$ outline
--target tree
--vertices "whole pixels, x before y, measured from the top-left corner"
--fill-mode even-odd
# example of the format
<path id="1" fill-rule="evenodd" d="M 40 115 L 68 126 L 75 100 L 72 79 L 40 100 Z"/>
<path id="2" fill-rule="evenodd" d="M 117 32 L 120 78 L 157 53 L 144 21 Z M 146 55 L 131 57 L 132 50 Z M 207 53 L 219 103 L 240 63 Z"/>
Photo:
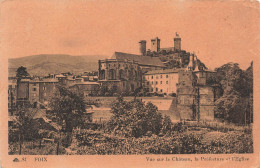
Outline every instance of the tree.
<path id="1" fill-rule="evenodd" d="M 230 122 L 242 124 L 246 124 L 252 122 L 252 118 L 253 114 L 252 109 L 252 103 L 253 83 L 253 73 L 252 68 L 253 64 L 245 71 L 240 69 L 238 64 L 234 63 L 228 63 L 216 69 L 217 73 L 215 81 L 220 85 L 222 91 L 222 95 L 216 102 L 216 114 L 215 112 L 216 117 L 225 119 L 225 120 Z"/>
<path id="2" fill-rule="evenodd" d="M 21 66 L 17 69 L 16 73 L 16 77 L 19 79 L 26 77 L 29 77 L 31 75 L 27 72 L 27 68 L 22 66 Z"/>
<path id="3" fill-rule="evenodd" d="M 169 60 L 171 61 L 167 62 L 166 66 L 170 69 L 175 68 L 181 68 L 181 63 L 179 61 L 175 60 Z"/>
<path id="4" fill-rule="evenodd" d="M 25 107 L 18 109 L 16 120 L 14 121 L 14 125 L 17 129 L 17 131 L 15 131 L 9 130 L 9 141 L 13 141 L 14 140 L 13 138 L 18 136 L 19 148 L 19 153 L 21 156 L 22 150 L 22 144 L 25 138 L 26 139 L 33 139 L 37 137 L 38 137 L 38 129 L 33 126 L 33 112 L 28 109 L 30 108 L 26 108 Z"/>
<path id="5" fill-rule="evenodd" d="M 112 105 L 111 110 L 112 114 L 113 114 L 108 123 L 108 129 L 113 132 L 113 133 L 122 135 L 128 137 L 139 137 L 144 135 L 148 132 L 154 133 L 155 134 L 159 134 L 160 131 L 162 127 L 162 116 L 159 112 L 158 114 L 158 109 L 156 106 L 149 102 L 146 104 L 141 101 L 142 100 L 136 99 L 128 102 L 123 100 L 123 99 L 120 95 Z"/>
<path id="6" fill-rule="evenodd" d="M 171 120 L 169 116 L 165 115 L 162 122 L 162 133 L 165 134 L 169 132 L 171 132 L 172 128 L 172 124 Z"/>
<path id="7" fill-rule="evenodd" d="M 67 132 L 71 132 L 73 128 L 74 127 L 79 126 L 84 122 L 82 117 L 85 111 L 85 106 L 84 97 L 83 95 L 76 92 L 71 91 L 67 88 L 63 86 L 59 86 L 58 85 L 57 90 L 50 100 L 50 106 L 52 110 L 52 114 L 56 116 L 57 117 L 60 124 L 64 124 L 65 131 Z"/>

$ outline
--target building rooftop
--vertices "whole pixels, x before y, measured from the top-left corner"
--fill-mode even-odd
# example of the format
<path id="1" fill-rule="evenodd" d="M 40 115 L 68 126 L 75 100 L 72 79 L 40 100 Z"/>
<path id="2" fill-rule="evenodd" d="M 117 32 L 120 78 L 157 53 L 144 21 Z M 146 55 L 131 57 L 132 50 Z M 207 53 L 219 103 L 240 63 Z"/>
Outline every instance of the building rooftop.
<path id="1" fill-rule="evenodd" d="M 66 76 L 62 75 L 56 75 L 56 78 L 66 78 Z"/>
<path id="2" fill-rule="evenodd" d="M 99 85 L 99 83 L 97 82 L 81 82 L 79 83 L 74 84 L 76 85 Z"/>
<path id="3" fill-rule="evenodd" d="M 182 69 L 166 69 L 164 70 L 155 70 L 149 71 L 146 73 L 145 74 L 145 75 L 156 74 L 160 74 L 173 73 L 177 73 Z"/>
<path id="4" fill-rule="evenodd" d="M 159 57 L 144 56 L 140 55 L 131 54 L 119 52 L 115 52 L 112 56 L 111 58 L 114 59 L 122 59 L 133 60 L 138 62 L 138 64 L 143 65 L 147 65 L 161 67 L 165 67 L 165 66 L 161 60 L 160 61 Z"/>
<path id="5" fill-rule="evenodd" d="M 58 82 L 58 80 L 53 78 L 48 78 L 46 79 L 35 79 L 28 81 L 31 83 L 41 83 L 52 82 L 50 83 L 54 82 Z"/>

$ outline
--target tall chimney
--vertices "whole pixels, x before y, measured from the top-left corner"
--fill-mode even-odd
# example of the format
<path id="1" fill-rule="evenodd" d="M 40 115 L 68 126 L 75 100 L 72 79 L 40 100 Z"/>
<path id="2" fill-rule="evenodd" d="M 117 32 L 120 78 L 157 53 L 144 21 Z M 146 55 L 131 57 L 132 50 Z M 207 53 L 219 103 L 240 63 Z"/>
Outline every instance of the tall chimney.
<path id="1" fill-rule="evenodd" d="M 146 40 L 141 40 L 139 43 L 139 48 L 140 46 L 139 50 L 140 48 L 140 54 L 144 56 L 145 54 L 146 56 Z"/>

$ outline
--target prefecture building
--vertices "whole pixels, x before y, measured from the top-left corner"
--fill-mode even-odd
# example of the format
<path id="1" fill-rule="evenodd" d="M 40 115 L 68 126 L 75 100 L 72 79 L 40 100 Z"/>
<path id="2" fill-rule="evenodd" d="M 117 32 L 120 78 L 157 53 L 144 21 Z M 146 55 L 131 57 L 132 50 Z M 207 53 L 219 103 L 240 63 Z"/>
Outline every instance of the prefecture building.
<path id="1" fill-rule="evenodd" d="M 145 73 L 143 78 L 144 80 L 143 85 L 146 91 L 150 93 L 154 93 L 155 92 L 161 94 L 167 94 L 176 93 L 176 85 L 178 82 L 178 73 L 179 69 L 166 69 L 164 70 L 157 70 L 149 71 L 146 73 Z"/>

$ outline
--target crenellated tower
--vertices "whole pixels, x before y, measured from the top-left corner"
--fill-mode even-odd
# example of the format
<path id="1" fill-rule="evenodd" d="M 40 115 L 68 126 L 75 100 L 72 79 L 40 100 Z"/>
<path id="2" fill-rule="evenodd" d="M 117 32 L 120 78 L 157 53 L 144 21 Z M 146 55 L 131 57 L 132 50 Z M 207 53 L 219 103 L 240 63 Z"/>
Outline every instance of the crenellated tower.
<path id="1" fill-rule="evenodd" d="M 144 56 L 146 55 L 146 40 L 141 40 L 139 43 L 140 54 Z"/>
<path id="2" fill-rule="evenodd" d="M 176 35 L 174 39 L 174 47 L 175 51 L 181 51 L 181 39 L 178 33 L 176 31 Z"/>
<path id="3" fill-rule="evenodd" d="M 155 39 L 151 39 L 151 49 L 152 53 L 153 51 L 158 52 L 160 49 L 160 40 L 157 36 Z"/>

